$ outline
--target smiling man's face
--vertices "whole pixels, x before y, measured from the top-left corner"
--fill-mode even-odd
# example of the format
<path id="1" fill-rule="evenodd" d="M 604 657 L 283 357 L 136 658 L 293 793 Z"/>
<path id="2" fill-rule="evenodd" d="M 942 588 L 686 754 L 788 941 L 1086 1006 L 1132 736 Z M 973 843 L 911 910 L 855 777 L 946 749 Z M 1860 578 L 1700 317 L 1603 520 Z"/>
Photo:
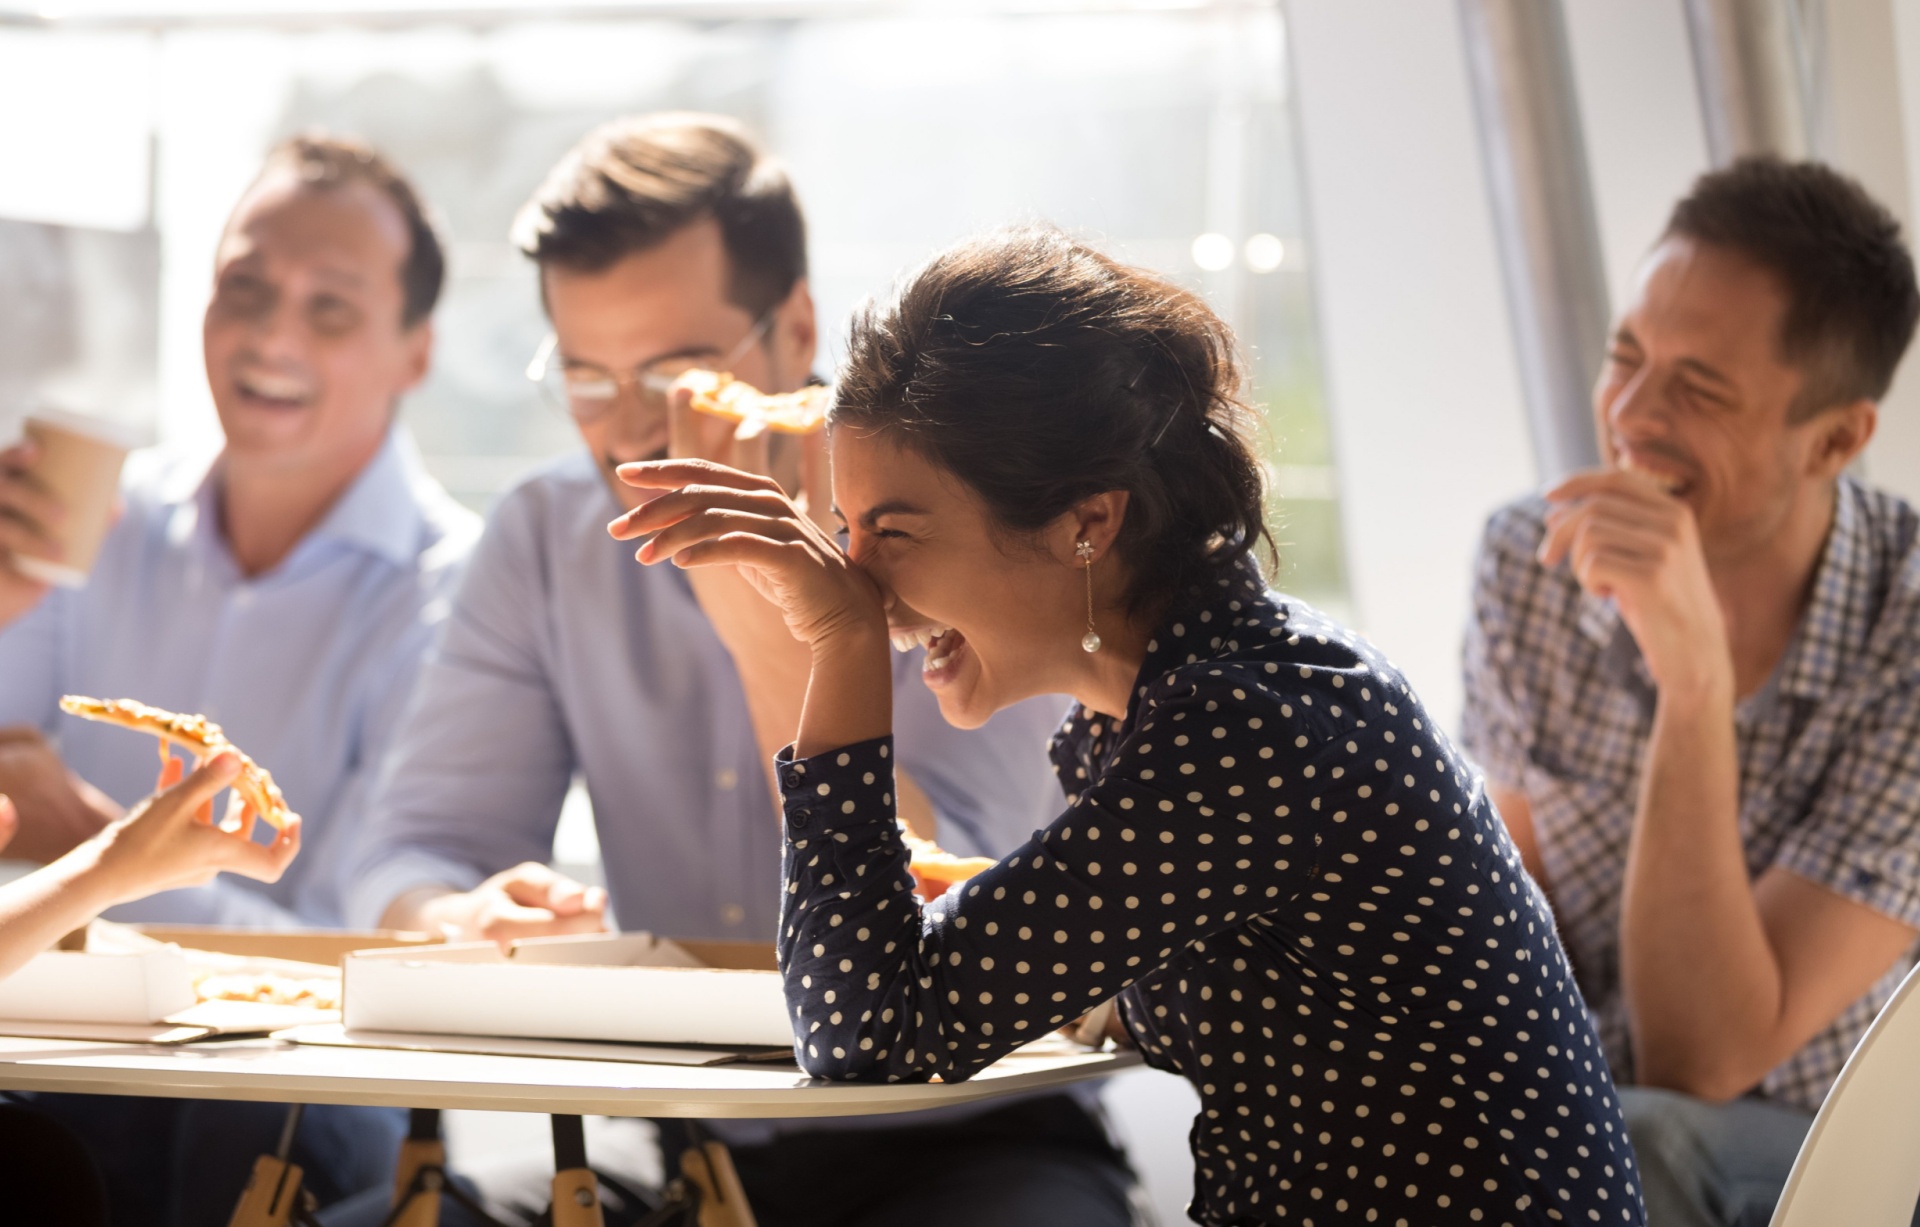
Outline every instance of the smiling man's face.
<path id="1" fill-rule="evenodd" d="M 270 174 L 250 190 L 235 211 L 217 251 L 214 290 L 203 320 L 204 353 L 210 388 L 225 434 L 229 460 L 281 471 L 322 469 L 353 473 L 381 446 L 398 398 L 426 374 L 432 331 L 426 320 L 406 325 L 402 268 L 410 251 L 407 227 L 397 205 L 364 182 L 320 188 L 305 186 L 289 171 Z"/>
<path id="2" fill-rule="evenodd" d="M 764 392 L 790 392 L 805 380 L 812 357 L 810 321 L 802 347 L 787 319 L 805 296 L 804 283 L 782 306 L 763 340 L 739 349 L 756 328 L 755 316 L 727 296 L 730 265 L 719 225 L 709 218 L 685 225 L 652 247 L 627 254 L 603 270 L 588 271 L 548 265 L 541 272 L 546 307 L 556 339 L 553 362 L 623 376 L 619 393 L 602 413 L 575 424 L 619 503 L 631 510 L 661 493 L 625 485 L 613 475 L 618 464 L 666 458 L 670 439 L 666 399 L 644 393 L 628 375 L 646 365 L 688 359 L 711 366 L 738 352 L 730 373 Z"/>
<path id="3" fill-rule="evenodd" d="M 1595 389 L 1594 408 L 1602 456 L 1610 466 L 1640 468 L 1660 478 L 1694 511 L 1708 557 L 1738 555 L 1764 546 L 1825 487 L 1815 458 L 1824 424 L 1820 414 L 1795 422 L 1792 411 L 1803 384 L 1802 373 L 1782 357 L 1780 340 L 1788 299 L 1776 276 L 1737 252 L 1683 238 L 1669 238 L 1654 250 L 1643 265 L 1633 295 L 1615 326 L 1606 363 Z"/>

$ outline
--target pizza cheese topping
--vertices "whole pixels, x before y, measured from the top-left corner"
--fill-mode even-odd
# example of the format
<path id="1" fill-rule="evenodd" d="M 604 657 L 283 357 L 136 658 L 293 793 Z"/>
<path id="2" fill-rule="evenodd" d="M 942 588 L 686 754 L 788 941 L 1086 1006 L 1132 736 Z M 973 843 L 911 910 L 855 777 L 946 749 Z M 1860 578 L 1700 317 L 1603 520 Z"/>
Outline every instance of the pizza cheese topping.
<path id="1" fill-rule="evenodd" d="M 221 728 L 201 715 L 183 715 L 130 700 L 105 700 L 67 694 L 60 699 L 61 710 L 84 719 L 107 723 L 160 738 L 162 759 L 168 757 L 168 745 L 179 745 L 200 763 L 223 751 L 238 755 L 242 767 L 231 785 L 257 816 L 277 829 L 285 829 L 289 812 L 283 795 L 267 771 L 229 742 Z"/>
<path id="2" fill-rule="evenodd" d="M 958 857 L 942 849 L 934 842 L 914 835 L 902 825 L 901 838 L 910 851 L 909 869 L 916 882 L 916 893 L 929 902 L 937 898 L 952 886 L 965 881 L 996 864 L 994 859 L 983 857 Z"/>
<path id="3" fill-rule="evenodd" d="M 765 394 L 726 373 L 694 369 L 679 378 L 679 384 L 693 390 L 691 405 L 695 411 L 755 427 L 745 433 L 756 434 L 763 430 L 792 434 L 807 434 L 822 430 L 832 395 L 829 387 L 811 386 L 785 394 Z"/>

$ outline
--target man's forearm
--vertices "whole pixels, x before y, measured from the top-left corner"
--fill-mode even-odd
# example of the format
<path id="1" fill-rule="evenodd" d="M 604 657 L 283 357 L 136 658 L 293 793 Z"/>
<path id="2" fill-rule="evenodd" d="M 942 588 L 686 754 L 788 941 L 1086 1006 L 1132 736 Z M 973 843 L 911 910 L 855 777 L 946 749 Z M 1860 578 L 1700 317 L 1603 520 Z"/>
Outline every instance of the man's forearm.
<path id="1" fill-rule="evenodd" d="M 765 763 L 793 740 L 800 721 L 812 660 L 808 647 L 793 637 L 778 609 L 758 593 L 732 568 L 695 568 L 687 571 L 699 604 L 734 661 L 742 686 L 761 759 Z"/>
<path id="2" fill-rule="evenodd" d="M 1745 859 L 1738 822 L 1738 769 L 1731 681 L 1704 687 L 1700 696 L 1661 695 L 1647 751 L 1625 877 L 1621 927 L 1621 970 L 1639 1081 L 1718 1100 L 1742 1093 L 1766 1071 L 1760 1055 L 1767 1051 L 1782 1008 L 1781 976 L 1764 928 Z"/>

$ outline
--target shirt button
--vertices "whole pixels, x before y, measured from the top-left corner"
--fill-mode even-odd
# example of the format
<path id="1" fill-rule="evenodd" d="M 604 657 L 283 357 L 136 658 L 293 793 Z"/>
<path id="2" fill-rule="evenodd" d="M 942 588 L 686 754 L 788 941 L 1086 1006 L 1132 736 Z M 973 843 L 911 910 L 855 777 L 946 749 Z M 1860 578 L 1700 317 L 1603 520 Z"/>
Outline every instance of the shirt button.
<path id="1" fill-rule="evenodd" d="M 789 811 L 788 818 L 790 825 L 797 829 L 803 829 L 808 826 L 813 815 L 813 808 L 806 806 L 802 806 Z"/>
<path id="2" fill-rule="evenodd" d="M 731 925 L 737 925 L 743 922 L 745 918 L 745 910 L 741 905 L 729 903 L 721 909 L 721 917 L 724 923 Z"/>
<path id="3" fill-rule="evenodd" d="M 736 771 L 730 768 L 724 768 L 717 772 L 715 778 L 715 786 L 722 791 L 732 791 L 738 783 L 738 775 Z"/>
<path id="4" fill-rule="evenodd" d="M 798 772 L 789 771 L 783 775 L 783 787 L 788 790 L 797 790 L 802 787 L 802 778 Z"/>
<path id="5" fill-rule="evenodd" d="M 243 610 L 251 606 L 255 598 L 254 588 L 243 586 L 236 589 L 232 596 L 232 602 L 235 607 Z"/>

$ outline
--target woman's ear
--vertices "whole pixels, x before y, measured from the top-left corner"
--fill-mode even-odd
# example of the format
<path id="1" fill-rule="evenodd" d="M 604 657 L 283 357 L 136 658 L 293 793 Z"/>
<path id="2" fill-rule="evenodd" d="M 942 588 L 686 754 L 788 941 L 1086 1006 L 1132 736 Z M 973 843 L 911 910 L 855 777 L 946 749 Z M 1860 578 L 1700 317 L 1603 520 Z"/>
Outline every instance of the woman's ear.
<path id="1" fill-rule="evenodd" d="M 1058 541 L 1052 542 L 1059 557 L 1079 564 L 1078 544 L 1083 541 L 1091 543 L 1093 550 L 1092 560 L 1097 562 L 1106 557 L 1121 530 L 1128 507 L 1130 495 L 1127 491 L 1117 490 L 1099 493 L 1082 500 L 1062 516 L 1058 526 Z"/>

